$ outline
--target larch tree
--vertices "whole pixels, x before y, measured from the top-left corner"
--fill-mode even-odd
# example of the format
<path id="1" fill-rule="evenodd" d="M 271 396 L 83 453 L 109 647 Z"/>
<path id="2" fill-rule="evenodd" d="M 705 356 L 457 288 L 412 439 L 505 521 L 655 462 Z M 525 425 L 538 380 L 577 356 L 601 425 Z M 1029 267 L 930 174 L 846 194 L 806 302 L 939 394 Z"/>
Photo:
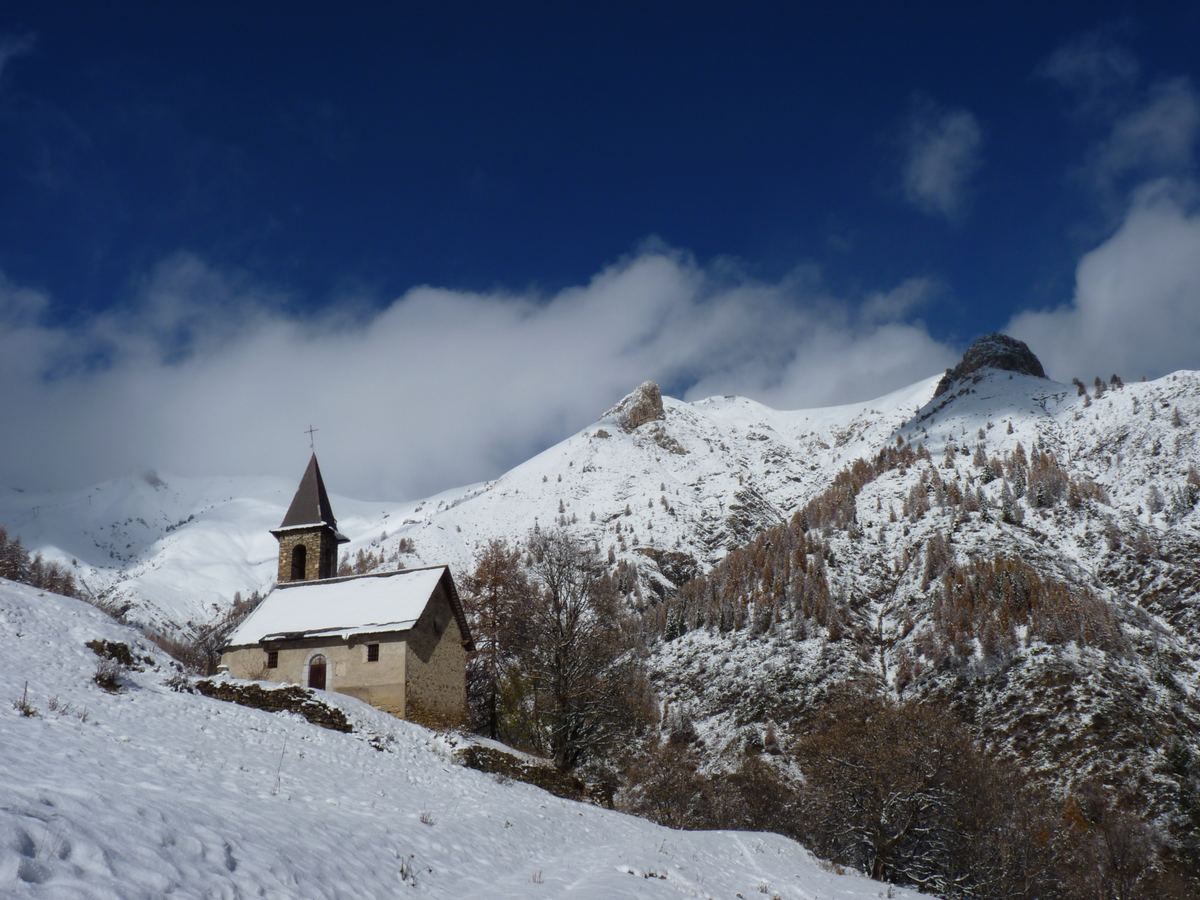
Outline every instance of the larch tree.
<path id="1" fill-rule="evenodd" d="M 529 596 L 529 585 L 522 564 L 520 550 L 509 546 L 505 540 L 492 539 L 477 553 L 474 571 L 464 581 L 464 597 L 476 648 L 468 667 L 468 699 L 472 724 L 481 733 L 496 740 L 504 736 L 502 709 L 502 698 L 509 673 L 525 640 L 523 635 L 524 623 L 519 612 Z"/>

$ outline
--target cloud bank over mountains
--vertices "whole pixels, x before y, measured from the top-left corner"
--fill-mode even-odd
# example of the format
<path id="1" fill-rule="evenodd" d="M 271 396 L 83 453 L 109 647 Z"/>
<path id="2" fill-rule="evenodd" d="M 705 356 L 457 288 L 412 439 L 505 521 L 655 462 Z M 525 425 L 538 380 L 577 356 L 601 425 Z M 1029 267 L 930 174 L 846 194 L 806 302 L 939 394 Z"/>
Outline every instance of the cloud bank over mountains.
<path id="1" fill-rule="evenodd" d="M 1196 177 L 1196 151 L 1200 135 L 1200 98 L 1189 78 L 1173 77 L 1145 80 L 1138 60 L 1103 31 L 1084 34 L 1055 51 L 1039 71 L 1067 90 L 1076 101 L 1076 113 L 1100 131 L 1075 173 L 1079 186 L 1115 225 L 1107 239 L 1083 255 L 1076 268 L 1074 297 L 1055 309 L 1018 313 L 1008 326 L 1013 334 L 1029 342 L 1060 376 L 1119 373 L 1126 378 L 1200 367 L 1200 198 Z"/>
<path id="2" fill-rule="evenodd" d="M 648 249 L 603 269 L 587 283 L 552 294 L 482 294 L 418 286 L 382 308 L 302 317 L 290 312 L 286 296 L 242 274 L 218 271 L 193 255 L 180 254 L 160 263 L 128 304 L 75 327 L 54 326 L 45 319 L 50 298 L 7 282 L 0 286 L 0 369 L 13 422 L 0 480 L 21 487 L 82 483 L 148 466 L 183 473 L 288 472 L 303 465 L 308 423 L 319 426 L 318 446 L 329 471 L 340 470 L 338 490 L 367 496 L 420 494 L 491 476 L 587 423 L 646 377 L 691 397 L 737 391 L 780 406 L 832 403 L 872 395 L 940 370 L 954 354 L 919 325 L 895 320 L 928 287 L 918 280 L 858 302 L 832 297 L 807 270 L 775 284 L 758 282 L 718 266 L 702 267 L 680 250 Z"/>
<path id="3" fill-rule="evenodd" d="M 1030 344 L 1058 377 L 1120 374 L 1124 377 L 1154 376 L 1178 369 L 1200 367 L 1200 213 L 1183 198 L 1191 190 L 1165 181 L 1144 187 L 1115 234 L 1084 256 L 1077 267 L 1073 301 L 1051 310 L 1018 314 L 1009 325 L 1010 332 Z"/>
<path id="4" fill-rule="evenodd" d="M 337 304 L 318 317 L 293 313 L 287 293 L 181 253 L 159 263 L 127 303 L 78 325 L 53 325 L 47 317 L 51 299 L 28 287 L 0 281 L 0 380 L 5 386 L 8 423 L 0 482 L 22 488 L 78 485 L 148 467 L 181 474 L 273 473 L 288 476 L 302 467 L 309 423 L 319 427 L 318 447 L 341 492 L 370 497 L 415 496 L 490 477 L 579 428 L 647 377 L 688 399 L 737 392 L 782 409 L 868 399 L 942 371 L 961 349 L 937 337 L 916 315 L 939 282 L 921 277 L 860 297 L 836 297 L 809 268 L 776 282 L 757 281 L 724 264 L 701 265 L 684 252 L 655 245 L 606 267 L 586 283 L 554 293 L 475 293 L 422 286 L 381 307 Z M 1139 192 L 1119 229 L 1079 261 L 1074 297 L 1055 309 L 1020 313 L 1006 328 L 1031 346 L 1058 380 L 1117 372 L 1127 379 L 1197 366 L 1200 324 L 1200 218 L 1188 189 L 1178 181 L 1161 181 Z"/>

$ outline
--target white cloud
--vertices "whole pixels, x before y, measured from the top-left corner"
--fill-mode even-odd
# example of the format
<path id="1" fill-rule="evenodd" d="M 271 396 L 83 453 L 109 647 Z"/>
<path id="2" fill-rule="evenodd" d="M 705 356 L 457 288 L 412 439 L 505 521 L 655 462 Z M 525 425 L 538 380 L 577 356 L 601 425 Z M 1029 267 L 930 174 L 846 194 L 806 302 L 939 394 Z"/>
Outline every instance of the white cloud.
<path id="1" fill-rule="evenodd" d="M 879 323 L 895 321 L 905 318 L 917 309 L 927 303 L 942 287 L 937 280 L 925 277 L 907 279 L 892 290 L 875 292 L 867 297 L 859 312 L 860 318 L 867 323 Z"/>
<path id="2" fill-rule="evenodd" d="M 782 407 L 867 399 L 942 370 L 955 354 L 919 327 L 891 322 L 920 298 L 929 283 L 918 278 L 889 293 L 845 300 L 831 297 L 807 270 L 775 284 L 754 281 L 720 263 L 705 268 L 678 251 L 651 249 L 614 264 L 581 285 L 547 296 L 414 288 L 382 309 L 327 312 L 314 318 L 289 312 L 288 298 L 241 273 L 220 272 L 188 254 L 167 259 L 143 280 L 133 301 L 74 330 L 43 324 L 44 296 L 9 285 L 0 286 L 0 375 L 10 427 L 0 464 L 0 483 L 23 487 L 81 484 L 148 467 L 181 474 L 268 473 L 293 477 L 308 450 L 303 428 L 318 425 L 321 457 L 344 492 L 366 496 L 413 496 L 491 476 L 588 423 L 646 377 L 691 396 L 738 391 Z"/>
<path id="3" fill-rule="evenodd" d="M 242 273 L 217 270 L 192 255 L 174 255 L 147 275 L 130 301 L 76 328 L 47 324 L 48 297 L 0 278 L 0 373 L 7 423 L 0 483 L 27 488 L 79 485 L 147 468 L 178 474 L 275 474 L 294 478 L 308 451 L 303 429 L 315 423 L 323 461 L 345 493 L 378 497 L 416 496 L 492 476 L 588 423 L 640 381 L 652 377 L 686 399 L 737 392 L 783 409 L 872 398 L 942 371 L 958 354 L 910 317 L 941 286 L 929 278 L 911 278 L 892 289 L 850 298 L 832 296 L 811 268 L 774 283 L 755 281 L 723 262 L 703 267 L 682 252 L 654 247 L 610 266 L 585 283 L 548 295 L 414 288 L 384 307 L 340 306 L 316 315 L 298 315 L 287 296 Z M 1018 315 L 1009 325 L 1060 379 L 1119 371 L 1126 379 L 1197 365 L 1200 326 L 1200 215 L 1176 181 L 1141 191 L 1120 229 L 1080 261 L 1074 300 L 1057 309 Z"/>
<path id="4" fill-rule="evenodd" d="M 1044 363 L 1050 376 L 1060 380 L 1116 373 L 1127 379 L 1159 375 L 1182 368 L 1200 368 L 1200 218 L 1190 187 L 1163 180 L 1141 189 L 1116 233 L 1083 257 L 1077 267 L 1074 300 L 1054 310 L 1019 314 L 1009 323 L 1009 332 L 1029 343 Z"/>
<path id="5" fill-rule="evenodd" d="M 1111 209 L 1125 209 L 1127 191 L 1153 178 L 1186 176 L 1192 173 L 1197 137 L 1200 132 L 1200 101 L 1190 80 L 1185 77 L 1162 80 L 1143 88 L 1139 84 L 1140 66 L 1136 57 L 1101 30 L 1082 35 L 1057 49 L 1037 71 L 1072 92 L 1078 100 L 1078 112 L 1107 129 L 1107 134 L 1095 143 L 1077 173 L 1086 187 L 1097 192 L 1097 200 Z"/>
<path id="6" fill-rule="evenodd" d="M 922 212 L 954 219 L 961 214 L 965 206 L 970 179 L 980 167 L 983 136 L 978 120 L 969 111 L 940 109 L 927 101 L 921 101 L 908 120 L 905 137 L 905 155 L 902 171 L 902 186 L 905 197 Z"/>
<path id="7" fill-rule="evenodd" d="M 7 65 L 15 58 L 32 52 L 35 42 L 34 36 L 29 34 L 21 35 L 0 35 L 0 76 L 2 76 Z"/>
<path id="8" fill-rule="evenodd" d="M 1077 95 L 1084 112 L 1101 110 L 1109 106 L 1115 98 L 1137 81 L 1140 71 L 1140 64 L 1136 57 L 1103 31 L 1094 31 L 1077 37 L 1058 48 L 1038 69 L 1038 73 Z"/>
<path id="9" fill-rule="evenodd" d="M 1192 166 L 1200 120 L 1200 103 L 1190 82 L 1185 77 L 1160 83 L 1152 87 L 1140 105 L 1116 119 L 1107 137 L 1094 149 L 1086 166 L 1087 172 L 1101 190 L 1110 191 L 1126 176 L 1144 178 L 1150 176 L 1187 173 Z"/>

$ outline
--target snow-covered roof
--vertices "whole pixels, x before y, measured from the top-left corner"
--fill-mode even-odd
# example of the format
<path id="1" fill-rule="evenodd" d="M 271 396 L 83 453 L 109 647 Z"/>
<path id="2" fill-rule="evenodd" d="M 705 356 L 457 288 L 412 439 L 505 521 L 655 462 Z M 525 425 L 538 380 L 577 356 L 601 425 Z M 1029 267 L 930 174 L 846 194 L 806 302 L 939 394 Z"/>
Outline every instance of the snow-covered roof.
<path id="1" fill-rule="evenodd" d="M 447 570 L 444 565 L 431 568 L 282 585 L 270 594 L 261 604 L 231 635 L 228 646 L 253 645 L 270 638 L 327 636 L 346 637 L 356 634 L 405 630 L 412 627 L 423 613 L 439 581 Z"/>

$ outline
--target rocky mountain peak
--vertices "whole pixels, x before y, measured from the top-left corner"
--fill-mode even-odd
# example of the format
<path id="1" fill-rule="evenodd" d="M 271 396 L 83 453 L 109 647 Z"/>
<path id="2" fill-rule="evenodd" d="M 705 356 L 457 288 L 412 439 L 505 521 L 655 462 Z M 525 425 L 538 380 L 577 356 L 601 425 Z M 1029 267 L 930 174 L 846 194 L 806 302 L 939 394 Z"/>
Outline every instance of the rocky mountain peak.
<path id="1" fill-rule="evenodd" d="M 655 381 L 649 380 L 644 382 L 614 406 L 605 414 L 606 418 L 613 417 L 624 431 L 629 432 L 648 422 L 665 419 L 661 390 Z"/>
<path id="2" fill-rule="evenodd" d="M 1024 342 L 1001 333 L 994 333 L 979 338 L 969 346 L 958 364 L 952 369 L 948 369 L 935 390 L 934 397 L 944 393 L 956 382 L 966 379 L 980 369 L 993 368 L 1043 378 L 1047 377 L 1040 361 Z"/>

